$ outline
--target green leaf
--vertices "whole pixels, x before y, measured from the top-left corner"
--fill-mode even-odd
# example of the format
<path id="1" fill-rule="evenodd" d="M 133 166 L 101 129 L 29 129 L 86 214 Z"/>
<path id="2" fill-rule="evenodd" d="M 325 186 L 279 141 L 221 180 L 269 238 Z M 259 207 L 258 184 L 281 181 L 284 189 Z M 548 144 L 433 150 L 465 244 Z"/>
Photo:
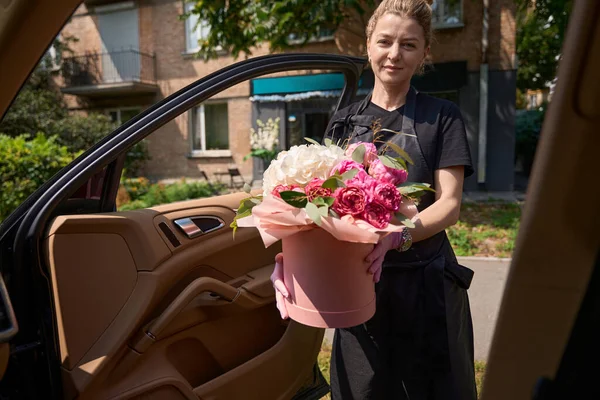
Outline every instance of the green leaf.
<path id="1" fill-rule="evenodd" d="M 307 198 L 305 194 L 300 192 L 292 191 L 281 191 L 280 194 L 281 198 L 287 203 L 295 207 L 300 208 L 304 208 L 307 204 Z"/>
<path id="2" fill-rule="evenodd" d="M 396 218 L 398 218 L 400 222 L 404 225 L 409 228 L 415 228 L 415 224 L 407 217 L 401 213 L 396 213 Z"/>
<path id="3" fill-rule="evenodd" d="M 321 197 L 321 198 L 328 207 L 330 207 L 334 204 L 335 200 L 335 198 L 333 197 Z"/>
<path id="4" fill-rule="evenodd" d="M 312 203 L 307 203 L 305 207 L 305 209 L 308 215 L 313 221 L 316 224 L 320 226 L 321 224 L 321 215 L 316 205 Z"/>
<path id="5" fill-rule="evenodd" d="M 398 188 L 402 194 L 404 190 L 404 192 L 407 193 L 411 193 L 419 191 L 426 191 L 435 192 L 435 190 L 431 188 L 431 185 L 426 183 L 404 182 L 404 183 L 398 186 Z"/>
<path id="6" fill-rule="evenodd" d="M 311 202 L 314 204 L 318 206 L 322 206 L 327 205 L 322 197 L 317 197 Z"/>
<path id="7" fill-rule="evenodd" d="M 400 164 L 403 168 L 403 169 L 407 170 L 407 167 L 406 160 L 403 159 L 399 157 L 393 159 Z"/>
<path id="8" fill-rule="evenodd" d="M 335 218 L 340 219 L 339 213 L 338 215 L 337 212 L 330 208 L 329 211 L 329 215 Z"/>
<path id="9" fill-rule="evenodd" d="M 379 158 L 382 163 L 386 166 L 390 168 L 399 169 L 403 169 L 403 166 L 397 161 L 393 158 L 387 155 L 380 155 Z"/>
<path id="10" fill-rule="evenodd" d="M 355 168 L 350 170 L 349 170 L 342 174 L 341 179 L 345 181 L 353 178 L 359 173 L 359 169 Z"/>
<path id="11" fill-rule="evenodd" d="M 247 209 L 240 213 L 238 209 L 238 211 L 237 216 L 236 214 L 235 221 L 236 221 L 239 219 L 247 217 L 251 215 L 252 213 L 253 212 L 249 209 Z"/>
<path id="12" fill-rule="evenodd" d="M 333 143 L 333 141 L 329 138 L 325 138 L 324 140 L 324 144 L 328 147 L 332 145 Z"/>
<path id="13" fill-rule="evenodd" d="M 403 135 L 411 137 L 417 137 L 416 135 L 410 134 L 400 131 L 396 131 L 389 129 L 385 128 L 381 128 L 380 131 L 383 131 L 392 133 L 398 135 Z"/>
<path id="14" fill-rule="evenodd" d="M 304 137 L 305 140 L 310 143 L 313 144 L 320 146 L 322 145 L 313 139 L 308 137 Z"/>
<path id="15" fill-rule="evenodd" d="M 321 186 L 324 188 L 332 189 L 333 190 L 337 189 L 339 187 L 345 187 L 345 185 L 343 181 L 339 178 L 335 176 L 332 176 L 324 182 Z"/>
<path id="16" fill-rule="evenodd" d="M 398 155 L 406 160 L 409 164 L 414 165 L 414 163 L 412 159 L 406 151 L 396 144 L 391 142 L 387 142 L 386 144 L 394 150 Z"/>
<path id="17" fill-rule="evenodd" d="M 356 162 L 360 164 L 364 164 L 364 157 L 366 152 L 366 148 L 365 146 L 361 144 L 353 151 L 352 155 L 352 159 Z"/>
<path id="18" fill-rule="evenodd" d="M 322 218 L 327 217 L 328 215 L 329 207 L 326 205 L 320 207 L 318 207 L 318 210 Z"/>
<path id="19" fill-rule="evenodd" d="M 242 211 L 239 211 L 243 208 L 241 206 L 237 211 L 235 216 L 230 226 L 233 230 L 233 237 L 235 240 L 235 234 L 238 228 L 237 221 L 238 220 L 242 218 L 244 218 L 251 215 L 251 209 L 246 209 Z"/>

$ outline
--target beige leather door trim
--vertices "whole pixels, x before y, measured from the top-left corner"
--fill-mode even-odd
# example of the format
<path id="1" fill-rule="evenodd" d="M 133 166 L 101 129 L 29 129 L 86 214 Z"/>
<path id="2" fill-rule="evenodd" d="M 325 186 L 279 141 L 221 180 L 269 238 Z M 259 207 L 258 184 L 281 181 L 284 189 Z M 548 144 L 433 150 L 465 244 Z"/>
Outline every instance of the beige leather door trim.
<path id="1" fill-rule="evenodd" d="M 324 330 L 310 327 L 291 321 L 288 326 L 282 339 L 272 348 L 246 363 L 193 390 L 200 398 L 205 400 L 232 399 L 258 400 L 263 399 L 288 399 L 292 397 L 312 370 L 313 365 L 311 361 L 315 360 L 320 349 L 324 334 Z M 297 365 L 305 366 L 302 371 L 298 371 Z M 296 377 L 290 381 L 291 376 Z"/>

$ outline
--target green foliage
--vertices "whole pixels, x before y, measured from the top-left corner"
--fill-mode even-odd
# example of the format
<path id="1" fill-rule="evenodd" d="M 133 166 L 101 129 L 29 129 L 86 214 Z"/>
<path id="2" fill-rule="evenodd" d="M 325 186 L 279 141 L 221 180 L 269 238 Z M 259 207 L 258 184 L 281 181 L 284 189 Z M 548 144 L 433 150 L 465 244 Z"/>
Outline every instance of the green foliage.
<path id="1" fill-rule="evenodd" d="M 137 179 L 127 179 L 122 182 L 132 201 L 119 207 L 119 211 L 124 211 L 150 207 L 162 204 L 167 204 L 179 201 L 183 201 L 192 199 L 210 197 L 221 194 L 226 190 L 224 184 L 215 184 L 204 182 L 187 182 L 184 180 L 170 184 L 152 184 L 151 186 L 145 178 L 139 178 Z"/>
<path id="2" fill-rule="evenodd" d="M 13 138 L 6 135 L 0 134 L 0 173 L 2 188 L 0 192 L 0 220 L 4 219 L 19 205 L 40 186 L 62 168 L 69 164 L 76 157 L 65 146 L 61 146 L 54 137 L 48 138 L 42 134 L 38 134 L 35 138 L 31 139 L 24 135 Z"/>
<path id="3" fill-rule="evenodd" d="M 525 93 L 521 90 L 517 88 L 516 93 L 516 108 L 517 110 L 521 110 L 526 109 L 528 104 L 527 101 L 527 97 Z"/>
<path id="4" fill-rule="evenodd" d="M 19 95 L 0 124 L 0 132 L 13 137 L 23 134 L 33 135 L 39 132 L 56 136 L 57 143 L 67 147 L 72 152 L 85 151 L 114 130 L 117 126 L 109 117 L 103 114 L 94 113 L 87 115 L 69 114 L 60 97 L 53 90 L 25 88 Z M 142 141 L 131 148 L 127 155 L 125 163 L 126 175 L 131 176 L 137 174 L 143 164 L 149 157 L 146 143 Z"/>
<path id="5" fill-rule="evenodd" d="M 151 186 L 150 182 L 147 178 L 143 177 L 138 177 L 136 178 L 125 178 L 121 180 L 121 184 L 126 191 L 131 201 L 135 201 L 138 200 L 147 193 Z"/>
<path id="6" fill-rule="evenodd" d="M 222 0 L 195 0 L 193 9 L 182 17 L 186 18 L 191 14 L 198 15 L 200 21 L 206 21 L 212 29 L 206 38 L 199 41 L 199 55 L 205 59 L 216 58 L 219 50 L 224 50 L 230 53 L 236 58 L 242 53 L 249 57 L 252 48 L 261 43 L 269 43 L 271 51 L 279 51 L 287 49 L 299 41 L 304 44 L 312 38 L 336 30 L 345 19 L 354 17 L 360 20 L 361 29 L 355 34 L 364 35 L 363 30 L 366 19 L 361 17 L 365 15 L 365 9 L 380 1 L 370 0 L 323 0 L 319 1 L 309 0 L 239 0 L 226 2 Z"/>
<path id="7" fill-rule="evenodd" d="M 537 89 L 544 88 L 546 84 L 554 79 L 568 22 L 572 7 L 572 0 L 536 0 L 534 5 L 532 0 L 518 0 L 516 49 L 519 62 L 517 74 L 517 87 L 523 91 L 527 89 Z"/>
<path id="8" fill-rule="evenodd" d="M 98 142 L 107 135 L 117 128 L 117 124 L 104 114 L 94 113 L 87 115 L 83 115 L 71 114 L 61 120 L 56 120 L 50 133 L 57 135 L 60 143 L 66 146 L 72 151 L 84 151 L 88 149 Z M 126 176 L 136 176 L 149 156 L 146 141 L 141 141 L 132 147 L 127 153 L 124 167 Z"/>
<path id="9" fill-rule="evenodd" d="M 536 110 L 522 110 L 517 113 L 515 123 L 515 133 L 516 137 L 515 152 L 515 157 L 522 161 L 525 175 L 529 175 L 531 170 L 536 150 L 542 127 L 543 120 L 545 115 L 546 107 Z"/>

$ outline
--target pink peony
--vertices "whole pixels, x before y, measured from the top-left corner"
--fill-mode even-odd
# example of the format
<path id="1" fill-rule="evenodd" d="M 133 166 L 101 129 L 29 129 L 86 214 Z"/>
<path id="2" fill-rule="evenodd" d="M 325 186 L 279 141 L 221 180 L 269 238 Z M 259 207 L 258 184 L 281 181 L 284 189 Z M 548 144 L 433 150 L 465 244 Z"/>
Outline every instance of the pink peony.
<path id="1" fill-rule="evenodd" d="M 398 211 L 402 197 L 397 188 L 393 185 L 389 183 L 385 182 L 380 182 L 375 185 L 373 190 L 371 194 L 373 199 L 380 204 L 390 211 Z"/>
<path id="2" fill-rule="evenodd" d="M 281 198 L 280 192 L 285 191 L 290 191 L 294 190 L 298 188 L 298 186 L 294 185 L 289 186 L 287 185 L 282 185 L 280 184 L 276 186 L 271 193 L 272 195 L 276 197 Z"/>
<path id="3" fill-rule="evenodd" d="M 314 178 L 305 186 L 304 191 L 307 195 L 308 201 L 311 201 L 318 197 L 328 197 L 332 196 L 332 190 L 327 188 L 323 188 L 321 185 L 323 184 L 324 180 L 319 178 Z"/>
<path id="4" fill-rule="evenodd" d="M 374 161 L 378 159 L 377 150 L 376 146 L 372 143 L 368 142 L 358 142 L 356 143 L 350 144 L 346 150 L 345 155 L 351 157 L 355 149 L 360 145 L 364 145 L 366 150 L 363 162 L 366 165 L 370 165 Z"/>
<path id="5" fill-rule="evenodd" d="M 361 188 L 354 186 L 349 186 L 337 189 L 334 195 L 335 197 L 335 201 L 332 208 L 341 216 L 346 214 L 357 215 L 363 213 L 368 202 L 368 198 L 366 192 Z"/>
<path id="6" fill-rule="evenodd" d="M 405 182 L 408 178 L 408 174 L 406 170 L 402 169 L 397 169 L 388 167 L 382 163 L 379 159 L 372 162 L 369 168 L 369 174 L 374 178 L 381 182 L 386 182 L 396 186 Z"/>
<path id="7" fill-rule="evenodd" d="M 331 175 L 338 173 L 341 175 L 348 171 L 353 169 L 357 169 L 360 171 L 364 171 L 364 166 L 352 160 L 342 160 L 338 165 L 333 168 Z"/>
<path id="8" fill-rule="evenodd" d="M 347 186 L 354 186 L 359 188 L 363 190 L 367 196 L 367 201 L 369 202 L 373 201 L 374 197 L 373 196 L 375 192 L 378 181 L 372 177 L 365 171 L 361 170 L 354 178 L 345 182 Z"/>
<path id="9" fill-rule="evenodd" d="M 387 227 L 391 219 L 391 214 L 389 210 L 385 207 L 377 202 L 374 202 L 367 205 L 361 217 L 367 222 L 376 228 L 383 229 Z"/>

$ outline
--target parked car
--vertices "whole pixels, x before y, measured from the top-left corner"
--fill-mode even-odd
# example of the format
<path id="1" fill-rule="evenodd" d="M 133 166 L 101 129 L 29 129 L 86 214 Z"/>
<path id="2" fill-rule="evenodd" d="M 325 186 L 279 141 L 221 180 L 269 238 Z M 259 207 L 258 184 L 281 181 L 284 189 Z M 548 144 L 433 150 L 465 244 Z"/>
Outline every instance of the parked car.
<path id="1" fill-rule="evenodd" d="M 161 126 L 219 92 L 248 79 L 276 72 L 309 69 L 342 71 L 346 80 L 337 108 L 352 102 L 365 61 L 361 58 L 315 54 L 281 54 L 245 60 L 209 75 L 149 108 L 121 126 L 48 181 L 0 225 L 0 377 L 0 398 L 19 399 L 135 399 L 319 399 L 328 388 L 315 364 L 324 331 L 281 320 L 274 304 L 274 294 L 269 279 L 277 247 L 265 249 L 257 232 L 241 228 L 233 239 L 229 226 L 243 193 L 182 202 L 135 211 L 115 212 L 115 201 L 126 150 Z M 534 168 L 525 210 L 488 366 L 482 399 L 599 398 L 593 374 L 599 348 L 597 320 L 600 310 L 600 230 L 600 198 L 597 124 L 600 114 L 598 65 L 600 61 L 600 3 L 576 1 L 554 98 L 550 106 Z M 3 115 L 37 61 L 78 4 L 80 0 L 15 0 L 3 3 L 0 24 L 0 115 Z"/>

